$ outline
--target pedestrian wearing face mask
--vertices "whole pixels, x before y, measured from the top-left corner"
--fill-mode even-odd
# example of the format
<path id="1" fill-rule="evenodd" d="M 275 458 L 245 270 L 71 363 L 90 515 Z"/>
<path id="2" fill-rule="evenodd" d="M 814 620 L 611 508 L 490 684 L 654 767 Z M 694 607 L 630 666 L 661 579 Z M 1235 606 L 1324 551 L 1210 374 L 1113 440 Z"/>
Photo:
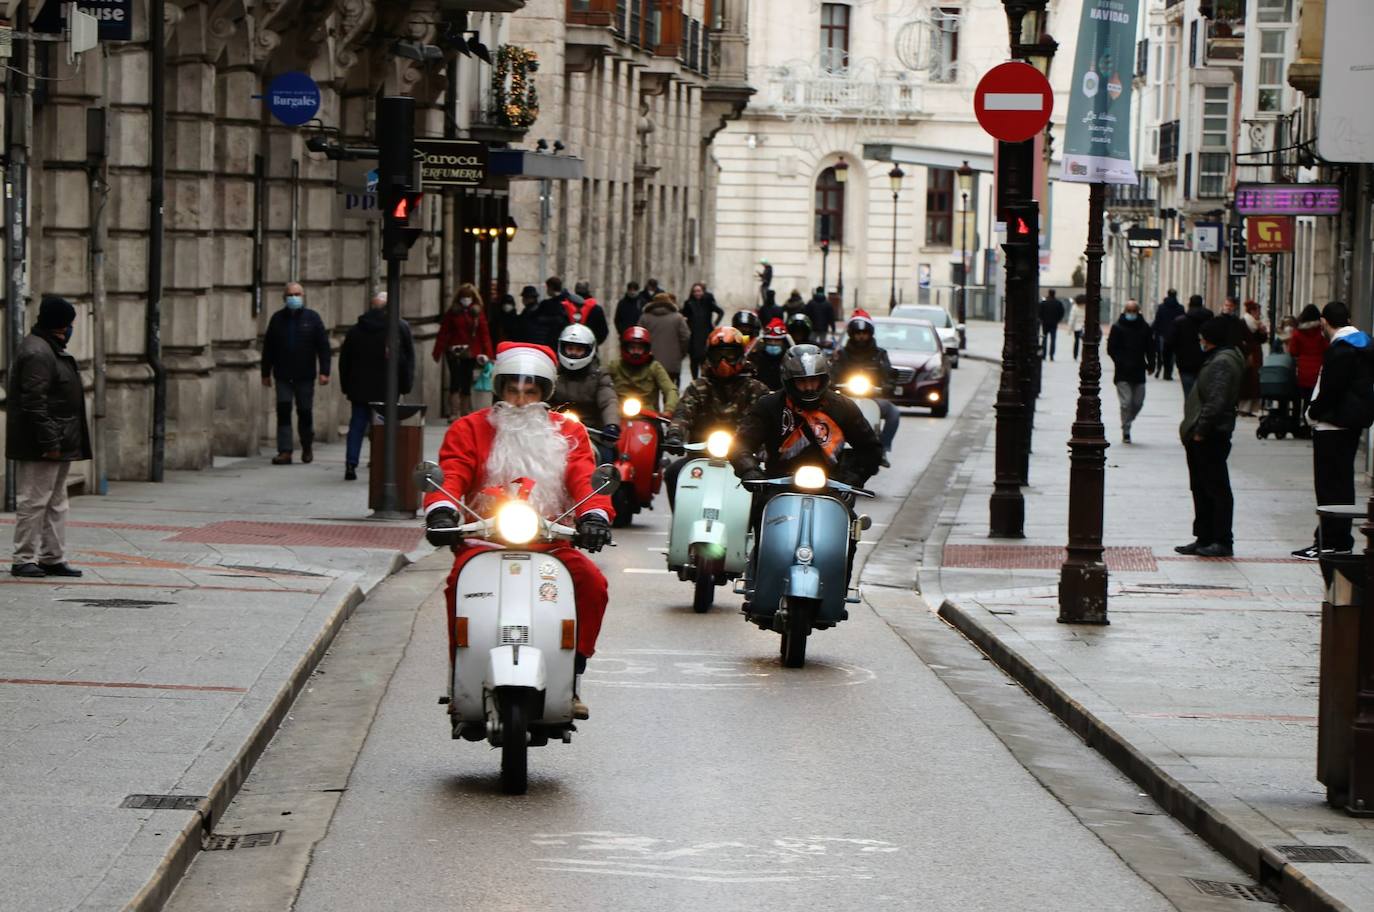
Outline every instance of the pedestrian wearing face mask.
<path id="1" fill-rule="evenodd" d="M 82 381 L 76 359 L 65 351 L 73 333 L 76 310 L 69 302 L 59 297 L 43 298 L 36 325 L 18 348 L 8 377 L 6 458 L 14 461 L 17 499 L 12 575 L 18 577 L 80 577 L 83 573 L 65 563 L 65 522 L 68 506 L 66 481 L 71 462 L 90 459 L 92 451 L 87 424 Z"/>
<path id="2" fill-rule="evenodd" d="M 293 452 L 291 420 L 293 402 L 296 410 L 303 463 L 313 462 L 313 402 L 316 379 L 321 387 L 329 384 L 331 368 L 331 350 L 327 331 L 319 314 L 305 306 L 304 290 L 300 283 L 292 282 L 286 285 L 284 292 L 284 307 L 271 316 L 264 336 L 261 374 L 263 387 L 271 387 L 276 380 L 277 426 L 277 456 L 271 461 L 275 465 L 291 465 Z"/>
<path id="3" fill-rule="evenodd" d="M 472 388 L 475 373 L 495 354 L 484 314 L 483 302 L 474 285 L 466 283 L 459 286 L 450 307 L 444 314 L 432 352 L 433 361 L 445 360 L 449 381 L 449 417 L 454 420 L 472 412 Z"/>
<path id="4" fill-rule="evenodd" d="M 1107 342 L 1107 353 L 1114 363 L 1114 382 L 1119 400 L 1123 443 L 1130 444 L 1132 424 L 1144 405 L 1147 375 L 1153 372 L 1156 359 L 1156 350 L 1152 330 L 1141 314 L 1138 302 L 1134 299 L 1129 299 L 1118 321 L 1111 327 Z"/>

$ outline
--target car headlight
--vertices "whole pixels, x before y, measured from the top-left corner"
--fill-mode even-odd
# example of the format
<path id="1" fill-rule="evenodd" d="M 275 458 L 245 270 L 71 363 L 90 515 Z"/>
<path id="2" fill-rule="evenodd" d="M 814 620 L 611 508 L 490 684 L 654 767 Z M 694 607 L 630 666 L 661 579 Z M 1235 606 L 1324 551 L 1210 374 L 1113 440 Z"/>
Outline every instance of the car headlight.
<path id="1" fill-rule="evenodd" d="M 525 544 L 533 540 L 539 531 L 539 516 L 526 502 L 512 501 L 502 506 L 498 511 L 496 517 L 497 532 L 502 539 L 512 544 Z"/>
<path id="2" fill-rule="evenodd" d="M 860 374 L 856 374 L 848 379 L 844 385 L 847 392 L 856 396 L 866 396 L 870 394 L 873 388 L 872 382 L 866 375 Z"/>
<path id="3" fill-rule="evenodd" d="M 817 466 L 802 466 L 795 471 L 793 478 L 793 482 L 796 487 L 807 490 L 818 490 L 826 487 L 827 479 L 825 471 Z"/>
<path id="4" fill-rule="evenodd" d="M 706 443 L 706 451 L 712 458 L 723 459 L 728 455 L 733 439 L 733 435 L 725 431 L 714 431 L 708 435 Z"/>
<path id="5" fill-rule="evenodd" d="M 631 398 L 627 398 L 622 405 L 622 413 L 627 417 L 634 417 L 640 414 L 642 410 L 642 404 L 639 399 Z"/>
<path id="6" fill-rule="evenodd" d="M 943 365 L 937 365 L 926 370 L 926 375 L 927 379 L 934 380 L 938 380 L 944 376 L 944 370 Z"/>

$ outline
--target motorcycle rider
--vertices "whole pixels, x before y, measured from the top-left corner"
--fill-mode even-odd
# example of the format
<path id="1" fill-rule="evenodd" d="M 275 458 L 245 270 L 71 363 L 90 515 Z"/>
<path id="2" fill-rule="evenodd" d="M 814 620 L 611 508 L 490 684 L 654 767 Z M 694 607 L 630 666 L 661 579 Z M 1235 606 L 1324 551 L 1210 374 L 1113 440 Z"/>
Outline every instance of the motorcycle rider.
<path id="1" fill-rule="evenodd" d="M 577 546 L 594 553 L 611 542 L 611 498 L 593 492 L 594 455 L 584 426 L 547 409 L 557 376 L 554 352 L 541 345 L 505 342 L 498 347 L 492 376 L 496 404 L 455 420 L 447 430 L 438 457 L 445 477 L 444 490 L 427 493 L 424 502 L 427 537 L 433 545 L 451 545 L 456 556 L 446 589 L 449 617 L 453 617 L 457 576 L 468 559 L 491 546 L 483 542 L 465 543 L 450 532 L 459 525 L 457 497 L 470 504 L 486 499 L 489 488 L 506 486 L 516 479 L 533 480 L 529 504 L 544 517 L 556 517 L 576 504 Z M 595 646 L 608 601 L 607 581 L 593 561 L 567 541 L 535 546 L 564 562 L 574 582 L 577 623 L 575 667 L 578 681 Z M 575 686 L 574 718 L 585 719 L 589 713 Z"/>
<path id="2" fill-rule="evenodd" d="M 839 383 L 844 383 L 857 372 L 867 376 L 880 397 L 890 395 L 895 386 L 895 373 L 886 350 L 877 345 L 875 339 L 875 323 L 867 312 L 861 309 L 855 311 L 847 324 L 847 338 L 845 344 L 834 354 L 832 366 Z M 887 455 L 891 450 L 900 422 L 900 411 L 888 398 L 876 398 L 883 421 L 881 440 L 884 454 L 882 464 L 888 466 Z"/>
<path id="3" fill-rule="evenodd" d="M 679 391 L 663 366 L 653 359 L 649 330 L 641 326 L 634 326 L 626 329 L 621 336 L 621 357 L 611 363 L 608 371 L 612 379 L 616 393 L 622 401 L 631 397 L 639 399 L 644 409 L 670 415 L 678 403 Z"/>
<path id="4" fill-rule="evenodd" d="M 859 488 L 878 470 L 883 452 L 875 431 L 853 402 L 832 390 L 829 361 L 815 345 L 798 345 L 787 351 L 782 364 L 783 389 L 756 400 L 738 427 L 731 462 L 742 482 L 792 475 L 799 466 L 811 465 L 823 468 L 830 479 Z M 751 525 L 757 535 L 765 504 L 780 488 L 755 492 Z M 855 545 L 851 542 L 851 567 Z"/>
<path id="5" fill-rule="evenodd" d="M 559 408 L 567 408 L 575 412 L 588 428 L 601 430 L 601 435 L 591 434 L 592 442 L 603 462 L 614 462 L 614 442 L 619 436 L 619 401 L 610 374 L 601 368 L 598 357 L 594 330 L 588 325 L 576 323 L 568 326 L 560 333 L 557 352 L 559 365 L 552 401 Z"/>
<path id="6" fill-rule="evenodd" d="M 747 309 L 736 312 L 731 320 L 731 326 L 740 332 L 744 338 L 745 347 L 747 351 L 752 342 L 760 336 L 762 325 L 756 312 Z"/>
<path id="7" fill-rule="evenodd" d="M 792 344 L 782 319 L 774 319 L 766 325 L 761 336 L 750 349 L 747 359 L 756 377 L 771 390 L 776 391 L 782 388 L 781 368 L 783 357 Z"/>
<path id="8" fill-rule="evenodd" d="M 694 380 L 682 395 L 664 438 L 666 447 L 679 447 L 686 443 L 702 442 L 714 430 L 734 431 L 752 403 L 770 392 L 766 386 L 747 372 L 744 338 L 734 327 L 718 327 L 708 337 L 702 376 Z M 685 464 L 699 454 L 689 453 L 670 465 L 663 474 L 671 509 L 675 501 L 677 478 Z"/>
<path id="9" fill-rule="evenodd" d="M 793 345 L 811 344 L 813 332 L 813 326 L 811 320 L 805 313 L 798 312 L 788 315 L 785 326 Z"/>

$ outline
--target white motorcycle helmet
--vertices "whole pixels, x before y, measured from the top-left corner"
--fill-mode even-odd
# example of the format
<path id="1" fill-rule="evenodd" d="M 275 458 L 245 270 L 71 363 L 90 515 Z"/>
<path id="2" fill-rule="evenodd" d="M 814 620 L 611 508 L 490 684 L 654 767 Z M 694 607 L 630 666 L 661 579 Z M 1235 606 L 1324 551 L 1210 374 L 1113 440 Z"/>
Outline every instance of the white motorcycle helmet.
<path id="1" fill-rule="evenodd" d="M 596 356 L 596 341 L 594 333 L 584 324 L 577 323 L 568 325 L 558 336 L 558 361 L 565 368 L 572 371 L 580 370 L 588 366 Z"/>
<path id="2" fill-rule="evenodd" d="M 553 351 L 545 346 L 526 343 L 503 342 L 498 346 L 492 378 L 494 396 L 499 402 L 503 397 L 505 384 L 511 381 L 523 379 L 534 381 L 541 390 L 543 402 L 551 398 L 556 381 L 557 370 Z"/>

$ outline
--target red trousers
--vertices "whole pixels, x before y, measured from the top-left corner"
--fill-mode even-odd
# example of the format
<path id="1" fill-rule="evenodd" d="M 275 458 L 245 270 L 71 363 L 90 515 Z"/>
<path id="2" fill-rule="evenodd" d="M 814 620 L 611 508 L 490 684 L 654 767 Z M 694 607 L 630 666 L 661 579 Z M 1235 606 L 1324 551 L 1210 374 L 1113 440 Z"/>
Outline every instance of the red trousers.
<path id="1" fill-rule="evenodd" d="M 608 602 L 608 582 L 595 563 L 584 553 L 565 543 L 535 546 L 530 549 L 555 556 L 567 567 L 574 585 L 577 628 L 577 652 L 586 658 L 593 655 Z M 456 582 L 461 569 L 475 555 L 491 550 L 494 546 L 478 543 L 466 543 L 457 549 L 453 566 L 448 578 L 446 589 L 447 620 L 451 661 L 456 647 L 454 626 Z"/>

